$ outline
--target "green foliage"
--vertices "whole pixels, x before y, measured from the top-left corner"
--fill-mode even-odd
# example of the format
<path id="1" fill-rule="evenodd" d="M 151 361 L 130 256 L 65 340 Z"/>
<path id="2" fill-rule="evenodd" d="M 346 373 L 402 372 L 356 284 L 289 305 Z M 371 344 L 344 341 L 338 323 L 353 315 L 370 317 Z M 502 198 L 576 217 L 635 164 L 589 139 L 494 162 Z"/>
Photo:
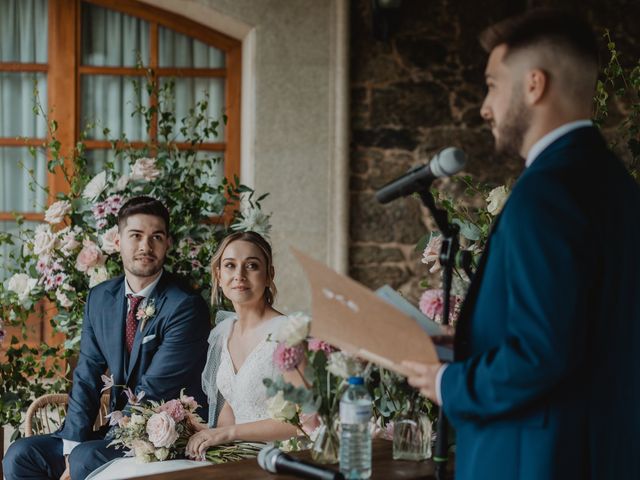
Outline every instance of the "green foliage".
<path id="1" fill-rule="evenodd" d="M 622 145 L 615 140 L 611 146 L 622 158 L 628 159 L 628 168 L 636 180 L 640 181 L 640 59 L 629 66 L 625 66 L 621 55 L 611 37 L 608 28 L 603 35 L 607 43 L 607 47 L 610 57 L 597 84 L 594 100 L 595 109 L 594 122 L 601 127 L 605 124 L 609 114 L 611 103 L 617 100 L 627 109 L 622 120 L 616 127 L 618 136 L 622 141 Z"/>

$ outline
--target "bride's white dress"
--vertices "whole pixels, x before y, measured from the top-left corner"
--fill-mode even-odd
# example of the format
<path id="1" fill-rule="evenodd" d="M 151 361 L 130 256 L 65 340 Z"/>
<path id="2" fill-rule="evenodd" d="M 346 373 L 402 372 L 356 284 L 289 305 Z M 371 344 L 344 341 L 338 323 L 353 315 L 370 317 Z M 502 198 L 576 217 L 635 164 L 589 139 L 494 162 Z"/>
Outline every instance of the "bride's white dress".
<path id="1" fill-rule="evenodd" d="M 234 366 L 228 350 L 228 339 L 236 320 L 234 315 L 220 322 L 212 331 L 209 338 L 209 349 L 207 362 L 202 375 L 203 389 L 209 398 L 209 425 L 215 425 L 224 400 L 231 406 L 237 424 L 268 419 L 266 389 L 263 384 L 263 378 L 275 378 L 279 373 L 272 359 L 277 343 L 269 340 L 269 336 L 275 333 L 287 317 L 279 316 L 267 321 L 262 327 L 262 339 L 251 352 L 237 371 Z M 198 467 L 209 465 L 209 462 L 186 460 L 174 460 L 161 462 L 141 463 L 132 457 L 114 459 L 88 475 L 87 480 L 108 480 L 121 479 Z"/>

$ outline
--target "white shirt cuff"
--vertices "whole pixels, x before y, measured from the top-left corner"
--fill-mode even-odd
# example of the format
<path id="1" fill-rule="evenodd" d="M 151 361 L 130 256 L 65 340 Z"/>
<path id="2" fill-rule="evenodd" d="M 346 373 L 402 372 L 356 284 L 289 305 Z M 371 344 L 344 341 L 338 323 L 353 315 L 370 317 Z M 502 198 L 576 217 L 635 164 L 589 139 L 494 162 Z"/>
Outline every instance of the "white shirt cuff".
<path id="1" fill-rule="evenodd" d="M 444 372 L 448 366 L 446 363 L 441 365 L 441 366 L 437 372 L 435 380 L 435 384 L 436 396 L 439 405 L 443 405 L 441 386 L 442 377 L 444 373 Z"/>
<path id="2" fill-rule="evenodd" d="M 65 439 L 62 439 L 63 443 L 63 455 L 69 455 L 71 452 L 80 442 L 73 441 Z"/>

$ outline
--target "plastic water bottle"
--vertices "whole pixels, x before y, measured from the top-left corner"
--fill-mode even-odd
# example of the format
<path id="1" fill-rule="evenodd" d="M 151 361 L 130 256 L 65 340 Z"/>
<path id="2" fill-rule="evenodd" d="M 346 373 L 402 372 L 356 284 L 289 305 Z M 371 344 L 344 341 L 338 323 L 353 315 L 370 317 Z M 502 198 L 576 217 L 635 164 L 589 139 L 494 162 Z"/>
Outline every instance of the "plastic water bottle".
<path id="1" fill-rule="evenodd" d="M 341 425 L 340 446 L 340 470 L 346 479 L 369 479 L 372 473 L 371 464 L 372 449 L 371 436 L 369 425 L 372 414 L 372 400 L 367 391 L 362 377 L 349 377 L 349 386 L 341 398 L 340 405 L 340 421 Z"/>

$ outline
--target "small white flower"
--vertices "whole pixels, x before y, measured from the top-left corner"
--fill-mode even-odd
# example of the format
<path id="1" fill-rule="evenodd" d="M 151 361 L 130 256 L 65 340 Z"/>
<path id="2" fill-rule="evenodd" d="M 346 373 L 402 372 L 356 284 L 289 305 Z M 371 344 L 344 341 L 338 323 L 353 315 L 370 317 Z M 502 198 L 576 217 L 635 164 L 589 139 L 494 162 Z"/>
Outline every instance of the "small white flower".
<path id="1" fill-rule="evenodd" d="M 156 449 L 155 454 L 156 459 L 159 461 L 163 461 L 167 459 L 169 455 L 169 449 L 162 447 L 163 448 Z"/>
<path id="2" fill-rule="evenodd" d="M 509 193 L 504 185 L 495 188 L 489 193 L 486 199 L 487 203 L 488 203 L 487 210 L 490 214 L 496 216 L 502 209 L 508 197 Z"/>
<path id="3" fill-rule="evenodd" d="M 51 224 L 56 224 L 61 222 L 67 214 L 68 215 L 71 211 L 71 203 L 65 200 L 61 200 L 54 203 L 49 207 L 45 213 L 45 221 Z"/>
<path id="4" fill-rule="evenodd" d="M 131 424 L 134 425 L 145 425 L 146 423 L 145 417 L 142 415 L 136 414 L 132 414 L 131 417 Z"/>
<path id="5" fill-rule="evenodd" d="M 283 323 L 278 331 L 274 336 L 274 339 L 279 342 L 284 342 L 289 346 L 294 346 L 305 340 L 309 336 L 311 318 L 302 313 L 295 313 L 290 315 L 289 314 L 287 321 Z"/>
<path id="6" fill-rule="evenodd" d="M 270 215 L 264 214 L 260 209 L 248 207 L 242 213 L 242 220 L 236 222 L 230 227 L 235 231 L 253 231 L 268 239 L 272 225 L 269 224 Z"/>
<path id="7" fill-rule="evenodd" d="M 116 243 L 116 240 L 118 236 L 118 227 L 119 226 L 115 225 L 108 230 L 100 237 L 102 249 L 105 253 L 110 254 L 117 253 L 119 249 Z"/>
<path id="8" fill-rule="evenodd" d="M 328 358 L 327 370 L 332 374 L 345 379 L 359 374 L 362 370 L 362 365 L 356 358 L 340 351 L 338 351 L 330 354 Z"/>
<path id="9" fill-rule="evenodd" d="M 91 288 L 109 279 L 108 273 L 107 269 L 103 266 L 93 267 L 88 269 L 86 273 L 89 275 L 89 287 Z"/>
<path id="10" fill-rule="evenodd" d="M 93 201 L 103 192 L 106 187 L 106 171 L 102 171 L 93 177 L 86 186 L 82 194 L 82 197 L 88 200 Z"/>
<path id="11" fill-rule="evenodd" d="M 30 294 L 37 284 L 37 279 L 32 278 L 28 275 L 23 273 L 14 274 L 6 283 L 6 288 L 11 291 L 17 294 L 19 301 L 23 302 L 28 299 Z"/>
<path id="12" fill-rule="evenodd" d="M 267 412 L 272 419 L 283 421 L 292 420 L 295 416 L 297 411 L 295 403 L 285 400 L 283 391 L 279 391 L 276 395 L 270 398 L 267 403 Z"/>

